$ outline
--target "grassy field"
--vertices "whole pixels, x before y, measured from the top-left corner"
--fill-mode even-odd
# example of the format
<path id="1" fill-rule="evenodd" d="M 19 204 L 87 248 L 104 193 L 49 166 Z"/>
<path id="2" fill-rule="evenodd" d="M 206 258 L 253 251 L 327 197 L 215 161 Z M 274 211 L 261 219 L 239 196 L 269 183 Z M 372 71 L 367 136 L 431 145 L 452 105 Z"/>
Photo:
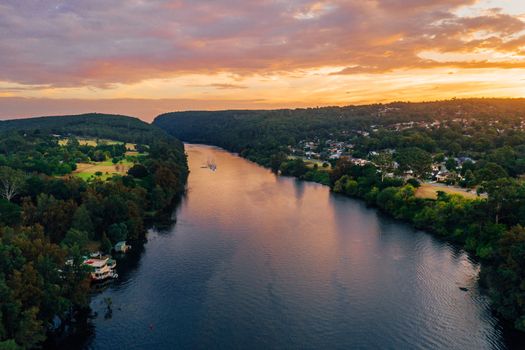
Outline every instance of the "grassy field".
<path id="1" fill-rule="evenodd" d="M 456 187 L 449 186 L 441 184 L 429 183 L 424 183 L 416 190 L 416 197 L 422 198 L 433 199 L 437 199 L 437 192 L 440 191 L 444 192 L 448 194 L 457 194 L 469 199 L 486 198 L 483 194 L 479 196 L 477 195 L 475 190 L 466 191 L 467 189 Z"/>
<path id="2" fill-rule="evenodd" d="M 137 157 L 147 155 L 147 153 L 139 153 L 136 149 L 136 145 L 131 143 L 126 143 L 127 152 L 125 153 L 126 159 L 125 159 L 114 165 L 110 158 L 110 160 L 102 162 L 77 163 L 77 168 L 73 173 L 74 176 L 87 180 L 98 178 L 102 180 L 105 180 L 115 175 L 125 175 L 127 172 L 134 164 L 132 160 Z M 96 146 L 99 144 L 113 145 L 123 143 L 118 141 L 107 139 L 81 138 L 77 138 L 77 139 L 81 145 Z M 61 139 L 58 143 L 62 146 L 66 145 L 69 139 Z M 102 175 L 97 176 L 96 173 L 101 173 Z"/>
<path id="3" fill-rule="evenodd" d="M 148 154 L 148 152 L 145 152 L 141 153 L 137 151 L 127 151 L 125 154 L 125 156 L 139 157 L 140 156 L 147 156 Z"/>
<path id="4" fill-rule="evenodd" d="M 73 173 L 74 176 L 81 178 L 87 181 L 88 180 L 96 178 L 100 178 L 101 180 L 105 180 L 115 175 L 125 175 L 131 166 L 133 166 L 133 163 L 126 160 L 124 160 L 114 165 L 110 159 L 108 161 L 92 163 L 77 163 L 77 169 Z M 97 177 L 96 175 L 99 171 L 102 175 Z"/>
<path id="5" fill-rule="evenodd" d="M 324 162 L 320 160 L 314 159 L 307 159 L 302 157 L 290 156 L 289 155 L 288 159 L 293 159 L 302 158 L 305 163 L 306 167 L 312 169 L 316 163 L 318 166 L 318 170 L 322 170 L 327 171 L 331 170 L 331 166 L 330 163 L 326 162 L 328 165 L 328 167 L 324 168 L 322 166 Z"/>
<path id="6" fill-rule="evenodd" d="M 105 144 L 110 145 L 123 143 L 118 141 L 106 139 L 101 139 L 97 140 L 92 138 L 77 138 L 78 141 L 80 145 L 86 145 L 95 147 L 98 144 Z M 133 151 L 132 152 L 136 150 L 136 145 L 131 143 L 126 143 L 126 147 L 129 151 Z M 68 140 L 69 139 L 62 139 L 60 140 L 59 141 L 59 145 L 63 146 L 67 144 Z"/>

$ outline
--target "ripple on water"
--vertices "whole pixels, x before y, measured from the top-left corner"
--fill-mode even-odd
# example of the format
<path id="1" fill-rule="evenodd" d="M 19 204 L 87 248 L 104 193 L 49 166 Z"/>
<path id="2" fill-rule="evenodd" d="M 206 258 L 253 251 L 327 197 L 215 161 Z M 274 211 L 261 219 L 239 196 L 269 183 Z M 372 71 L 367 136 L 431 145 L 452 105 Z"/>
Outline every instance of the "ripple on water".
<path id="1" fill-rule="evenodd" d="M 137 263 L 123 272 L 120 280 L 93 300 L 92 304 L 97 313 L 94 337 L 84 343 L 84 347 L 95 349 L 121 348 L 128 349 L 348 349 L 507 349 L 498 321 L 490 313 L 486 299 L 480 295 L 476 287 L 478 268 L 465 253 L 428 235 L 381 216 L 361 203 L 345 197 L 331 195 L 326 187 L 275 176 L 268 171 L 231 154 L 211 147 L 190 145 L 187 149 L 190 167 L 189 192 L 177 211 L 178 223 L 165 232 L 152 232 Z M 111 319 L 105 319 L 103 300 L 112 297 L 115 308 Z M 215 173 L 199 167 L 211 156 L 219 166 Z M 458 289 L 464 286 L 470 289 L 467 293 Z"/>

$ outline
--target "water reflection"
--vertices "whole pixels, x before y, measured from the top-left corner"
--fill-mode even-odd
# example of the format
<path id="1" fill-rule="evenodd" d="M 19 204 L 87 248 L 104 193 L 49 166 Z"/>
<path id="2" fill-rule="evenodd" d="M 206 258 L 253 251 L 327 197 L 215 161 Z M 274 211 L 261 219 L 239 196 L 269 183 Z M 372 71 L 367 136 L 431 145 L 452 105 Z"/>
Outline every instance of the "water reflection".
<path id="1" fill-rule="evenodd" d="M 344 349 L 351 348 L 390 349 L 499 349 L 512 348 L 476 287 L 478 266 L 459 250 L 426 234 L 381 216 L 358 201 L 330 194 L 326 187 L 281 177 L 229 153 L 206 146 L 187 145 L 191 170 L 188 194 L 177 210 L 177 222 L 167 233 L 151 231 L 145 250 L 136 257 L 136 265 L 122 275 L 122 280 L 94 299 L 92 305 L 98 315 L 93 321 L 95 335 L 83 347 L 95 349 L 249 348 Z M 104 298 L 112 297 L 113 307 L 111 319 L 104 319 Z M 215 172 L 200 167 L 211 156 L 219 167 Z M 458 287 L 468 287 L 467 293 Z"/>

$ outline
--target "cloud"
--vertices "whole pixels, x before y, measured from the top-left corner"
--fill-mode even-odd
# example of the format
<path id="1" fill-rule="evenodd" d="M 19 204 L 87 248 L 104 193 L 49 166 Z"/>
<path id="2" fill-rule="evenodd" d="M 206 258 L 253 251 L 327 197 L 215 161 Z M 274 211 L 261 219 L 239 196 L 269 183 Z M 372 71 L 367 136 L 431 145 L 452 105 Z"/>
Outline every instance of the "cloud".
<path id="1" fill-rule="evenodd" d="M 523 67 L 525 60 L 524 22 L 520 17 L 493 10 L 461 16 L 456 14 L 457 9 L 475 4 L 475 0 L 369 0 L 299 1 L 241 0 L 189 1 L 133 0 L 47 1 L 11 0 L 0 3 L 0 81 L 23 84 L 62 87 L 94 86 L 104 88 L 156 78 L 168 78 L 190 73 L 230 73 L 242 76 L 286 73 L 326 66 L 343 66 L 342 74 L 379 73 L 403 69 L 444 67 L 475 68 L 510 68 Z M 419 55 L 429 51 L 454 54 L 460 58 L 462 54 L 486 53 L 482 60 L 456 60 L 444 62 Z M 242 85 L 210 84 L 217 89 L 243 89 Z"/>
<path id="2" fill-rule="evenodd" d="M 237 84 L 225 83 L 214 83 L 206 85 L 192 84 L 187 86 L 191 87 L 208 88 L 213 88 L 221 90 L 231 90 L 246 89 L 249 87 L 246 85 Z"/>

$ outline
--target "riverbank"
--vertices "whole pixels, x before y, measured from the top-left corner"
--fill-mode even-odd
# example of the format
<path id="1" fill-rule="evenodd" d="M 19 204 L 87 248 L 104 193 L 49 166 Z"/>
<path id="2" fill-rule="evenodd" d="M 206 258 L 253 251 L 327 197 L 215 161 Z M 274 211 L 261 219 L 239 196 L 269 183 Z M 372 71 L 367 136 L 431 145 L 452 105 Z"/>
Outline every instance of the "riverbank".
<path id="1" fill-rule="evenodd" d="M 131 265 L 136 265 L 147 241 L 147 232 L 153 229 L 158 230 L 172 226 L 177 221 L 173 214 L 186 192 L 187 179 L 189 171 L 186 157 L 180 158 L 179 142 L 158 141 L 150 145 L 149 153 L 143 156 L 141 163 L 136 163 L 143 168 L 142 173 L 136 176 L 125 174 L 121 176 L 128 176 L 127 186 L 134 177 L 133 189 L 139 188 L 146 192 L 136 198 L 143 202 L 134 204 L 129 198 L 126 203 L 131 209 L 136 205 L 138 217 L 133 218 L 138 224 L 139 230 L 133 235 L 124 228 L 127 235 L 116 239 L 111 236 L 111 224 L 109 227 L 107 236 L 104 232 L 99 248 L 107 253 L 111 253 L 114 241 L 126 240 L 134 248 L 125 255 L 116 253 L 118 262 L 116 270 L 122 279 L 121 273 L 127 271 Z M 54 330 L 48 333 L 44 348 L 52 349 L 67 344 L 73 339 L 79 338 L 86 332 L 89 321 L 93 314 L 90 307 L 84 306 L 77 308 Z M 117 281 L 107 280 L 91 285 L 89 292 L 90 299 Z M 97 186 L 100 190 L 101 184 L 114 185 L 119 185 L 120 175 L 115 179 L 99 180 Z M 122 217 L 122 213 L 113 211 L 120 208 L 108 208 L 109 215 Z M 112 313 L 111 300 L 104 300 L 108 303 L 106 316 Z M 105 246 L 103 241 L 109 238 L 113 240 L 110 245 Z M 118 192 L 111 194 L 114 198 Z M 111 217 L 112 221 L 117 218 Z"/>
<path id="2" fill-rule="evenodd" d="M 516 107 L 508 101 L 452 100 L 430 103 L 396 104 L 396 113 L 387 116 L 377 112 L 381 106 L 373 105 L 338 108 L 266 110 L 250 111 L 243 110 L 179 112 L 167 113 L 157 117 L 153 123 L 185 141 L 213 144 L 238 153 L 242 156 L 284 174 L 304 178 L 308 172 L 317 182 L 316 175 L 325 175 L 310 171 L 302 162 L 288 159 L 290 155 L 313 155 L 328 159 L 333 156 L 351 155 L 361 167 L 342 161 L 334 168 L 329 177 L 329 184 L 337 192 L 363 199 L 368 205 L 375 206 L 396 218 L 409 222 L 415 226 L 438 234 L 445 239 L 456 242 L 482 261 L 484 267 L 482 275 L 487 282 L 495 311 L 514 324 L 517 329 L 525 330 L 525 292 L 522 287 L 525 283 L 525 183 L 517 176 L 525 171 L 525 153 L 516 138 L 525 139 L 525 132 L 513 130 L 514 117 L 498 111 L 501 106 L 510 110 Z M 422 178 L 432 171 L 451 182 L 458 182 L 470 188 L 475 187 L 488 194 L 487 199 L 467 201 L 458 196 L 442 194 L 434 200 L 414 197 L 414 184 L 378 176 L 377 171 L 370 162 L 377 164 L 385 175 L 391 173 L 396 161 L 399 171 Z M 486 115 L 479 119 L 479 106 L 485 106 Z M 437 122 L 431 126 L 425 122 L 432 114 Z M 456 119 L 458 109 L 462 114 L 462 123 Z M 406 128 L 397 128 L 405 122 L 411 125 Z"/>
<path id="3" fill-rule="evenodd" d="M 83 337 L 64 349 L 74 348 L 95 350 L 112 348 L 143 349 L 247 348 L 251 347 L 299 349 L 318 348 L 461 348 L 518 350 L 520 346 L 508 339 L 488 307 L 488 300 L 479 293 L 476 281 L 479 265 L 463 251 L 426 233 L 418 232 L 367 207 L 360 201 L 331 193 L 327 187 L 282 176 L 278 177 L 258 165 L 212 146 L 186 145 L 190 170 L 187 193 L 176 212 L 177 224 L 164 230 L 151 230 L 143 250 L 119 272 L 120 278 L 103 292 L 94 296 L 91 303 L 93 312 Z M 200 168 L 208 159 L 214 159 L 218 169 Z M 112 315 L 106 319 L 106 298 L 112 299 Z"/>
<path id="4" fill-rule="evenodd" d="M 90 275 L 92 268 L 84 263 L 85 257 L 96 250 L 108 255 L 119 242 L 126 241 L 134 244 L 143 239 L 149 218 L 157 216 L 170 209 L 184 191 L 188 172 L 187 162 L 182 143 L 153 126 L 136 119 L 120 116 L 94 115 L 24 119 L 2 124 L 5 128 L 0 139 L 0 177 L 5 191 L 0 201 L 0 288 L 2 292 L 0 307 L 0 347 L 29 349 L 39 346 L 46 338 L 48 331 L 56 330 L 76 316 L 76 311 L 85 308 L 90 302 Z M 98 172 L 94 178 L 85 180 L 73 174 L 79 163 L 113 161 L 119 165 L 126 157 L 130 158 L 129 169 L 113 174 Z M 125 141 L 139 148 L 148 150 L 143 156 L 125 156 L 128 150 Z M 93 136 L 92 144 L 81 144 L 74 135 Z M 111 143 L 97 143 L 95 138 L 116 140 Z"/>
<path id="5" fill-rule="evenodd" d="M 329 175 L 329 185 L 332 191 L 363 200 L 369 206 L 375 207 L 393 218 L 409 223 L 414 227 L 437 235 L 441 238 L 453 242 L 466 250 L 481 262 L 482 269 L 480 275 L 481 283 L 486 289 L 494 311 L 514 328 L 521 331 L 525 330 L 524 306 L 520 302 L 522 293 L 519 288 L 522 280 L 522 264 L 514 262 L 520 255 L 525 230 L 519 226 L 513 228 L 494 222 L 493 203 L 486 198 L 469 199 L 458 195 L 440 193 L 436 199 L 420 198 L 416 194 L 416 188 L 402 180 L 389 178 L 381 179 L 373 165 L 360 166 L 340 161 Z M 289 160 L 274 156 L 270 169 L 277 170 L 284 175 L 293 176 L 306 181 L 316 179 L 316 173 L 324 173 L 318 177 L 324 180 L 315 182 L 326 184 L 326 172 L 316 169 L 308 169 L 297 160 Z M 268 168 L 268 163 L 257 161 L 264 158 L 254 156 L 256 150 L 248 152 L 239 152 L 241 156 Z M 509 256 L 517 256 L 510 262 Z"/>

